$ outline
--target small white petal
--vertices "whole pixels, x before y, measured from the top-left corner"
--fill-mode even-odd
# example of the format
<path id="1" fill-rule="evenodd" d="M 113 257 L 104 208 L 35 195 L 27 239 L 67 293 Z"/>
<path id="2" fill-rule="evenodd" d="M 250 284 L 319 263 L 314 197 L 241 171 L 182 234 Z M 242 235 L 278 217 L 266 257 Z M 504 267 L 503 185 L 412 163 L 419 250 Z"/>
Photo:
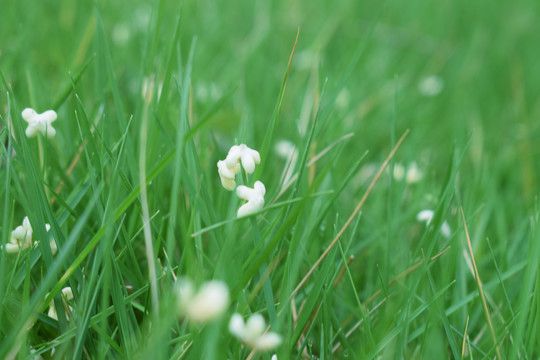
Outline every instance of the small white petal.
<path id="1" fill-rule="evenodd" d="M 408 184 L 412 184 L 417 182 L 421 180 L 423 177 L 423 173 L 419 167 L 417 166 L 416 162 L 414 162 L 408 167 L 406 175 L 406 181 Z"/>
<path id="2" fill-rule="evenodd" d="M 271 358 L 271 360 L 278 360 L 277 355 L 275 354 L 273 354 Z"/>
<path id="3" fill-rule="evenodd" d="M 243 167 L 246 172 L 246 173 L 250 174 L 254 172 L 255 168 L 255 162 L 252 157 L 245 153 L 243 155 L 242 153 L 241 162 Z"/>
<path id="4" fill-rule="evenodd" d="M 263 333 L 265 329 L 266 324 L 263 316 L 259 314 L 254 314 L 247 320 L 246 327 L 246 332 L 253 338 L 260 337 Z"/>
<path id="5" fill-rule="evenodd" d="M 52 255 L 56 255 L 58 249 L 56 243 L 54 239 L 51 239 L 50 244 L 51 251 Z"/>
<path id="6" fill-rule="evenodd" d="M 73 298 L 73 293 L 71 287 L 66 287 L 62 289 L 62 293 L 63 297 L 67 300 L 72 300 Z"/>
<path id="7" fill-rule="evenodd" d="M 4 247 L 6 253 L 14 254 L 12 253 L 18 253 L 20 248 L 18 244 L 6 243 Z"/>
<path id="8" fill-rule="evenodd" d="M 428 226 L 431 222 L 434 216 L 434 211 L 427 209 L 428 210 L 423 210 L 417 214 L 417 220 L 420 221 L 426 222 L 426 226 Z M 444 237 L 449 238 L 451 234 L 451 230 L 449 224 L 445 221 L 444 221 L 440 229 L 441 233 Z"/>
<path id="9" fill-rule="evenodd" d="M 225 161 L 222 160 L 217 162 L 218 171 L 221 181 L 223 187 L 231 192 L 236 186 L 235 177 L 240 170 L 240 166 L 241 165 L 237 164 L 231 168 L 227 166 Z"/>
<path id="10" fill-rule="evenodd" d="M 398 163 L 399 164 L 395 164 L 393 170 L 393 176 L 395 180 L 400 181 L 402 180 L 405 174 L 405 169 L 403 165 Z"/>
<path id="11" fill-rule="evenodd" d="M 281 344 L 282 340 L 281 336 L 273 332 L 271 332 L 264 334 L 266 326 L 264 318 L 259 314 L 252 315 L 245 324 L 241 315 L 235 313 L 231 318 L 229 325 L 229 332 L 247 345 L 255 350 L 262 351 L 266 351 L 275 348 Z"/>
<path id="12" fill-rule="evenodd" d="M 232 191 L 236 187 L 236 183 L 234 179 L 229 179 L 224 177 L 220 177 L 222 186 L 227 190 Z"/>
<path id="13" fill-rule="evenodd" d="M 257 193 L 257 195 L 262 197 L 265 195 L 266 191 L 264 184 L 260 181 L 256 181 L 254 185 L 254 189 Z"/>
<path id="14" fill-rule="evenodd" d="M 31 123 L 31 121 L 34 117 L 37 114 L 35 110 L 31 108 L 26 108 L 22 111 L 22 115 L 23 119 L 29 123 Z"/>
<path id="15" fill-rule="evenodd" d="M 243 152 L 241 158 L 242 165 L 246 173 L 250 174 L 254 172 L 255 168 L 255 164 L 259 164 L 260 162 L 260 154 L 256 151 L 252 149 L 251 149 L 244 145 Z"/>
<path id="16" fill-rule="evenodd" d="M 248 147 L 244 144 L 232 146 L 228 153 L 227 157 L 225 160 L 227 167 L 232 168 L 241 160 L 242 166 L 246 172 L 246 173 L 251 174 L 255 170 L 255 165 L 260 163 L 260 154 L 256 151 Z"/>
<path id="17" fill-rule="evenodd" d="M 450 238 L 451 234 L 451 230 L 449 224 L 445 221 L 444 221 L 441 227 L 441 232 L 444 237 L 449 238 Z"/>
<path id="18" fill-rule="evenodd" d="M 267 351 L 275 348 L 281 344 L 282 340 L 281 336 L 276 333 L 272 332 L 269 332 L 269 333 L 262 335 L 257 339 L 253 345 L 253 348 L 257 350 L 263 351 Z"/>
<path id="19" fill-rule="evenodd" d="M 32 231 L 32 229 L 31 225 L 27 216 L 25 216 L 25 218 L 23 220 L 22 226 L 29 231 Z"/>
<path id="20" fill-rule="evenodd" d="M 26 228 L 21 225 L 22 226 L 18 226 L 12 231 L 11 236 L 19 242 L 21 242 L 28 234 L 28 232 Z"/>
<path id="21" fill-rule="evenodd" d="M 73 299 L 73 295 L 71 287 L 66 287 L 61 290 L 62 294 L 63 301 L 68 299 L 68 301 Z M 58 320 L 58 318 L 56 310 L 53 300 L 49 305 L 48 316 L 53 319 Z M 69 310 L 72 311 L 73 307 L 69 306 Z"/>
<path id="22" fill-rule="evenodd" d="M 260 197 L 256 197 L 251 199 L 246 203 L 239 208 L 237 212 L 237 217 L 243 217 L 258 211 L 262 209 L 264 205 L 264 198 Z"/>
<path id="23" fill-rule="evenodd" d="M 434 212 L 431 210 L 427 209 L 420 211 L 417 215 L 417 220 L 420 221 L 426 222 L 426 223 L 428 226 L 434 216 Z"/>
<path id="24" fill-rule="evenodd" d="M 234 179 L 236 175 L 239 171 L 239 165 L 237 164 L 232 167 L 228 167 L 225 161 L 221 160 L 217 162 L 218 171 L 220 175 L 220 176 L 229 179 Z"/>
<path id="25" fill-rule="evenodd" d="M 252 198 L 255 194 L 254 191 L 255 190 L 243 185 L 241 185 L 237 187 L 236 192 L 237 196 L 242 199 L 244 200 L 248 200 Z"/>
<path id="26" fill-rule="evenodd" d="M 245 325 L 243 317 L 240 314 L 236 313 L 234 313 L 229 322 L 229 330 L 231 334 L 238 338 L 242 340 L 245 339 Z"/>
<path id="27" fill-rule="evenodd" d="M 226 164 L 229 168 L 231 168 L 235 167 L 238 163 L 238 162 L 241 157 L 243 152 L 242 145 L 235 145 L 231 147 L 225 160 Z"/>

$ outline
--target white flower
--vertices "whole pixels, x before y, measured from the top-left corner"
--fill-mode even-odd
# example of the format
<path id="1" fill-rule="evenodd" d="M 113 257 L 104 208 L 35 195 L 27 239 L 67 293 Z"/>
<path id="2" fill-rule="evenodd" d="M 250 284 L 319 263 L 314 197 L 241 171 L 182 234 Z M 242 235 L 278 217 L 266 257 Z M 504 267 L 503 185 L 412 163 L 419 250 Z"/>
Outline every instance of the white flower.
<path id="1" fill-rule="evenodd" d="M 277 355 L 275 354 L 273 354 L 271 358 L 271 360 L 278 360 Z"/>
<path id="2" fill-rule="evenodd" d="M 227 286 L 224 282 L 218 280 L 214 280 L 204 283 L 196 294 L 192 282 L 186 278 L 180 278 L 177 283 L 177 308 L 178 312 L 186 316 L 189 320 L 201 323 L 209 321 L 221 315 L 227 309 L 229 302 L 229 290 Z"/>
<path id="3" fill-rule="evenodd" d="M 393 176 L 395 180 L 399 181 L 403 180 L 405 173 L 405 169 L 403 165 L 399 163 L 398 163 L 394 165 L 393 170 Z"/>
<path id="4" fill-rule="evenodd" d="M 248 147 L 244 144 L 232 146 L 228 153 L 225 163 L 229 169 L 233 169 L 238 163 L 240 161 L 245 171 L 249 174 L 253 173 L 255 169 L 255 165 L 260 163 L 260 155 L 257 151 L 252 149 Z"/>
<path id="5" fill-rule="evenodd" d="M 16 253 L 20 250 L 25 249 L 31 246 L 32 242 L 33 230 L 29 221 L 28 217 L 25 217 L 22 224 L 14 229 L 11 234 L 10 242 L 6 243 L 5 247 L 6 253 Z M 57 247 L 53 238 L 50 242 L 51 250 L 52 254 L 55 255 L 57 251 Z M 46 231 L 50 231 L 50 225 L 45 223 Z"/>
<path id="6" fill-rule="evenodd" d="M 443 90 L 444 86 L 444 80 L 436 75 L 431 75 L 421 80 L 418 85 L 418 88 L 421 94 L 428 97 L 432 97 L 437 95 Z"/>
<path id="7" fill-rule="evenodd" d="M 272 332 L 264 333 L 266 325 L 263 317 L 259 314 L 252 315 L 245 324 L 243 317 L 240 314 L 236 313 L 231 317 L 229 324 L 229 332 L 243 342 L 248 346 L 256 350 L 265 351 L 275 348 L 281 344 L 282 340 L 281 336 L 279 334 Z"/>
<path id="8" fill-rule="evenodd" d="M 236 186 L 235 178 L 237 173 L 240 172 L 240 162 L 246 173 L 250 174 L 253 173 L 256 164 L 260 164 L 260 156 L 258 152 L 248 147 L 244 144 L 239 145 L 235 145 L 231 147 L 225 160 L 221 160 L 217 162 L 218 171 L 223 187 L 231 192 Z"/>
<path id="9" fill-rule="evenodd" d="M 244 200 L 248 201 L 238 209 L 237 216 L 240 217 L 245 216 L 262 209 L 264 203 L 265 187 L 263 183 L 259 181 L 256 181 L 253 189 L 243 185 L 239 186 L 236 190 L 237 196 Z"/>
<path id="10" fill-rule="evenodd" d="M 240 165 L 236 164 L 233 168 L 228 168 L 225 160 L 221 160 L 217 162 L 218 172 L 220 176 L 221 182 L 224 188 L 230 191 L 234 190 L 236 186 L 235 178 L 236 174 L 240 171 Z"/>
<path id="11" fill-rule="evenodd" d="M 33 231 L 29 221 L 28 217 L 25 217 L 22 224 L 14 229 L 11 234 L 11 238 L 10 242 L 5 245 L 6 253 L 15 253 L 19 251 L 19 249 L 26 249 L 32 245 L 32 237 Z"/>
<path id="12" fill-rule="evenodd" d="M 57 118 L 57 113 L 53 110 L 48 110 L 41 114 L 39 114 L 34 110 L 30 108 L 27 108 L 22 111 L 22 116 L 25 121 L 29 124 L 25 132 L 27 137 L 32 137 L 36 136 L 38 132 L 50 139 L 54 137 L 56 133 L 55 129 L 53 128 L 52 124 Z"/>
<path id="13" fill-rule="evenodd" d="M 427 227 L 429 225 L 434 216 L 434 211 L 432 210 L 427 209 L 420 211 L 417 215 L 417 220 L 425 222 Z M 444 237 L 449 238 L 451 234 L 451 230 L 449 224 L 445 220 L 441 226 L 441 232 Z"/>
<path id="14" fill-rule="evenodd" d="M 69 301 L 73 299 L 73 293 L 71 287 L 66 287 L 62 289 L 62 299 L 64 303 L 64 307 L 66 305 L 65 301 Z M 48 317 L 53 318 L 53 319 L 58 320 L 58 318 L 55 306 L 53 300 L 49 305 Z M 67 314 L 69 318 L 71 313 L 73 309 L 70 305 L 69 308 L 69 313 L 67 310 Z"/>

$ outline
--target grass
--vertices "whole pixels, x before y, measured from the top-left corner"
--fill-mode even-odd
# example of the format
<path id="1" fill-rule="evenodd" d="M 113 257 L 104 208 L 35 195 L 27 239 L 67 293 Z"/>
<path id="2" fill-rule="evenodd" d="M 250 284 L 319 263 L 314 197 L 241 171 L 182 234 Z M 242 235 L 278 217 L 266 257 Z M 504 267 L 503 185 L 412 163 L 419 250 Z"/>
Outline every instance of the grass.
<path id="1" fill-rule="evenodd" d="M 527 0 L 505 4 L 413 1 L 408 3 L 336 1 L 228 2 L 77 2 L 68 0 L 52 3 L 13 2 L 3 7 L 0 25 L 1 125 L 0 244 L 10 241 L 11 233 L 28 215 L 37 245 L 13 255 L 0 250 L 0 358 L 195 359 L 270 359 L 275 352 L 279 359 L 467 358 L 534 359 L 540 356 L 539 204 L 540 68 L 538 2 Z M 261 152 L 262 161 L 254 174 L 236 178 L 239 184 L 251 185 L 258 179 L 266 185 L 265 208 L 246 218 L 235 217 L 241 200 L 221 186 L 216 166 L 232 145 L 242 143 Z M 230 290 L 230 305 L 220 318 L 200 326 L 176 314 L 175 280 L 186 276 L 198 284 L 215 278 L 224 281 Z M 252 352 L 227 331 L 232 313 L 263 315 L 272 330 L 282 335 L 283 343 L 273 351 Z M 21 112 L 26 107 L 57 110 L 56 138 L 27 138 Z M 432 97 L 418 90 L 422 80 L 433 75 L 444 81 L 441 91 Z M 423 175 L 416 183 L 392 176 L 416 161 Z M 295 145 L 297 160 L 289 164 L 275 149 L 282 139 Z M 416 220 L 416 214 L 426 208 L 436 212 L 429 226 Z M 74 296 L 65 307 L 60 291 L 69 285 Z M 58 321 L 46 315 L 51 301 L 58 312 Z M 55 238 L 59 251 L 54 256 L 46 239 Z M 446 221 L 452 230 L 448 239 L 439 230 Z"/>

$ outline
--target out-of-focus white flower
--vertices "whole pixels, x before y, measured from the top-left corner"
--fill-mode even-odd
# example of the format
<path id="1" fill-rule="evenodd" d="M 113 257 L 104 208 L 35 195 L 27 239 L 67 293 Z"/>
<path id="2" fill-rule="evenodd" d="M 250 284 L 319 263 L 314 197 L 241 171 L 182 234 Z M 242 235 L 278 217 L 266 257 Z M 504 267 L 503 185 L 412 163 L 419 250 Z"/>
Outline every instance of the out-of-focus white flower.
<path id="1" fill-rule="evenodd" d="M 271 358 L 271 360 L 278 360 L 277 355 L 275 354 L 273 354 Z"/>
<path id="2" fill-rule="evenodd" d="M 394 165 L 393 176 L 395 180 L 400 181 L 404 180 L 409 184 L 413 184 L 420 181 L 423 177 L 423 173 L 419 167 L 418 167 L 417 163 L 413 161 L 406 169 L 402 164 L 398 163 Z"/>
<path id="3" fill-rule="evenodd" d="M 406 177 L 406 181 L 408 184 L 412 184 L 418 182 L 423 178 L 423 174 L 422 170 L 418 167 L 417 163 L 413 161 L 409 166 L 407 170 Z"/>
<path id="4" fill-rule="evenodd" d="M 427 227 L 429 225 L 432 220 L 434 216 L 434 211 L 432 210 L 427 209 L 420 211 L 417 215 L 417 220 L 420 221 L 425 222 Z M 441 233 L 444 237 L 449 238 L 451 234 L 451 230 L 449 224 L 445 221 L 444 221 L 440 229 Z"/>
<path id="5" fill-rule="evenodd" d="M 71 287 L 66 287 L 62 289 L 62 300 L 66 309 L 70 309 L 66 313 L 69 319 L 71 313 L 73 309 L 71 306 L 67 306 L 66 301 L 74 300 L 73 299 L 73 293 Z M 52 301 L 49 305 L 48 317 L 58 320 L 58 318 L 56 309 L 54 305 L 54 301 Z"/>
<path id="6" fill-rule="evenodd" d="M 436 75 L 431 75 L 421 80 L 418 85 L 419 92 L 423 95 L 428 97 L 432 97 L 437 95 L 443 90 L 444 86 L 444 80 Z"/>
<path id="7" fill-rule="evenodd" d="M 22 224 L 14 229 L 11 234 L 11 238 L 9 242 L 5 244 L 5 249 L 6 253 L 16 253 L 20 250 L 25 249 L 31 246 L 32 242 L 33 230 L 29 221 L 28 217 L 25 217 Z M 57 250 L 56 244 L 53 238 L 50 243 L 52 255 L 56 255 Z M 46 230 L 49 231 L 50 229 L 50 225 L 45 223 Z"/>
<path id="8" fill-rule="evenodd" d="M 236 186 L 235 178 L 236 174 L 240 171 L 240 166 L 238 163 L 232 168 L 227 167 L 225 160 L 221 160 L 217 162 L 218 171 L 222 185 L 226 190 L 233 191 Z"/>
<path id="9" fill-rule="evenodd" d="M 283 340 L 279 334 L 272 332 L 264 333 L 266 325 L 263 317 L 259 314 L 255 314 L 250 317 L 246 323 L 241 315 L 236 312 L 231 318 L 229 325 L 229 331 L 244 343 L 255 350 L 261 351 L 265 351 L 273 349 L 280 345 Z"/>
<path id="10" fill-rule="evenodd" d="M 43 359 L 41 355 L 37 353 L 36 349 L 32 348 L 30 348 L 29 355 L 31 360 L 41 360 Z"/>
<path id="11" fill-rule="evenodd" d="M 177 309 L 179 313 L 187 317 L 189 320 L 200 323 L 207 322 L 221 315 L 227 308 L 229 304 L 229 290 L 227 286 L 224 282 L 217 280 L 213 280 L 205 283 L 200 287 L 198 292 L 195 293 L 194 287 L 191 281 L 186 278 L 182 278 L 177 281 Z"/>
<path id="12" fill-rule="evenodd" d="M 53 128 L 52 124 L 57 118 L 57 113 L 53 110 L 48 110 L 41 114 L 38 114 L 35 110 L 30 108 L 27 108 L 22 111 L 22 116 L 24 120 L 29 124 L 25 132 L 28 138 L 35 137 L 38 132 L 50 139 L 54 137 L 56 133 L 55 129 Z"/>
<path id="13" fill-rule="evenodd" d="M 245 171 L 249 174 L 253 173 L 255 169 L 255 165 L 261 162 L 260 155 L 257 151 L 252 149 L 248 147 L 244 144 L 232 146 L 228 153 L 227 157 L 225 160 L 227 167 L 231 169 L 235 167 L 238 163 L 240 161 Z"/>
<path id="14" fill-rule="evenodd" d="M 264 184 L 260 181 L 256 181 L 253 189 L 243 185 L 239 186 L 236 190 L 237 196 L 244 200 L 248 201 L 238 209 L 237 216 L 239 217 L 246 216 L 263 208 L 264 202 L 265 188 Z"/>
<path id="15" fill-rule="evenodd" d="M 394 165 L 393 170 L 393 176 L 395 180 L 399 181 L 403 180 L 403 178 L 405 174 L 405 170 L 404 166 L 400 163 L 398 163 Z"/>

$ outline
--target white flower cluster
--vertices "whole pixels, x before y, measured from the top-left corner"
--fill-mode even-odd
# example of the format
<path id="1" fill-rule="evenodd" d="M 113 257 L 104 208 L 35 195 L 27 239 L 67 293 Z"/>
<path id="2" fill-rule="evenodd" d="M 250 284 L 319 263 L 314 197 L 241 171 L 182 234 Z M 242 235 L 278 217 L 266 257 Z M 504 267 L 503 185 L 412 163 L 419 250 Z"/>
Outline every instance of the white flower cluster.
<path id="1" fill-rule="evenodd" d="M 282 341 L 282 339 L 280 335 L 274 332 L 269 332 L 265 333 L 265 328 L 266 326 L 264 318 L 259 314 L 255 314 L 248 318 L 246 323 L 240 314 L 235 313 L 232 317 L 229 323 L 229 330 L 232 334 L 243 342 L 249 347 L 259 351 L 265 351 L 273 349 L 280 345 Z"/>
<path id="2" fill-rule="evenodd" d="M 33 108 L 27 108 L 22 111 L 22 116 L 24 120 L 29 124 L 25 132 L 28 138 L 35 137 L 39 133 L 40 133 L 50 139 L 56 135 L 56 131 L 51 124 L 57 119 L 57 113 L 53 110 L 49 110 L 39 115 Z"/>
<path id="3" fill-rule="evenodd" d="M 4 248 L 7 253 L 16 253 L 22 250 L 32 246 L 32 242 L 33 230 L 29 221 L 28 217 L 24 217 L 22 225 L 16 227 L 12 232 L 10 241 L 6 243 Z M 57 251 L 57 247 L 53 238 L 50 242 L 51 250 L 52 254 L 55 255 Z M 46 230 L 49 231 L 50 229 L 50 225 L 45 223 Z"/>
<path id="4" fill-rule="evenodd" d="M 237 196 L 248 202 L 239 208 L 237 215 L 239 217 L 248 215 L 262 209 L 264 202 L 264 197 L 266 190 L 264 185 L 261 181 L 256 181 L 253 188 L 241 185 L 236 188 L 236 176 L 240 171 L 242 167 L 246 173 L 250 174 L 254 172 L 256 164 L 259 164 L 261 160 L 258 152 L 248 147 L 244 144 L 232 146 L 225 160 L 221 160 L 217 162 L 218 171 L 223 187 L 230 191 L 236 189 Z"/>

